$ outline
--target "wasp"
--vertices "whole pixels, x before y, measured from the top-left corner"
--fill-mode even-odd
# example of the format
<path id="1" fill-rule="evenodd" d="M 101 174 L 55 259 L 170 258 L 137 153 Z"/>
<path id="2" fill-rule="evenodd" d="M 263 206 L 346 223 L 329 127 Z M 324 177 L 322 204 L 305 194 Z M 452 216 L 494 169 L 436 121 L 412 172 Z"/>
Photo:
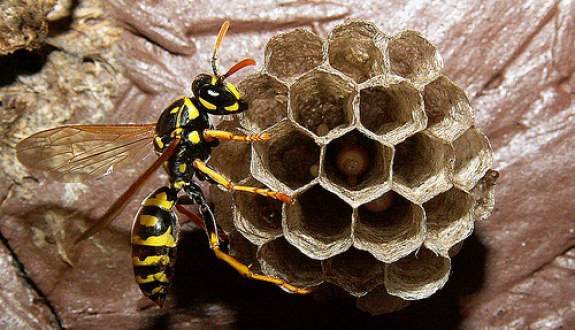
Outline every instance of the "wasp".
<path id="1" fill-rule="evenodd" d="M 122 211 L 127 204 L 159 167 L 163 167 L 169 178 L 169 184 L 155 190 L 143 201 L 133 222 L 131 234 L 131 252 L 135 279 L 143 294 L 159 306 L 163 306 L 174 275 L 178 238 L 180 226 L 175 210 L 197 222 L 206 232 L 210 247 L 217 257 L 248 278 L 273 283 L 290 292 L 302 294 L 309 293 L 308 289 L 294 286 L 278 278 L 255 273 L 247 266 L 221 249 L 221 241 L 213 211 L 197 182 L 202 181 L 220 185 L 230 191 L 239 191 L 257 194 L 291 204 L 292 199 L 284 193 L 266 189 L 234 184 L 207 164 L 212 149 L 222 141 L 261 142 L 272 138 L 269 134 L 240 135 L 214 129 L 209 117 L 238 114 L 247 110 L 248 105 L 236 87 L 225 79 L 239 70 L 256 63 L 253 59 L 247 58 L 234 65 L 224 74 L 220 74 L 218 68 L 218 51 L 230 24 L 226 20 L 219 31 L 210 62 L 214 74 L 201 74 L 195 77 L 191 85 L 192 95 L 179 98 L 164 109 L 156 123 L 108 125 L 66 125 L 37 133 L 23 140 L 16 146 L 17 158 L 22 164 L 31 169 L 40 170 L 61 181 L 72 182 L 84 181 L 102 176 L 143 157 L 152 150 L 159 156 L 109 208 L 98 220 L 75 240 L 76 244 L 90 237 L 108 226 Z M 188 204 L 197 204 L 201 218 L 184 208 Z"/>

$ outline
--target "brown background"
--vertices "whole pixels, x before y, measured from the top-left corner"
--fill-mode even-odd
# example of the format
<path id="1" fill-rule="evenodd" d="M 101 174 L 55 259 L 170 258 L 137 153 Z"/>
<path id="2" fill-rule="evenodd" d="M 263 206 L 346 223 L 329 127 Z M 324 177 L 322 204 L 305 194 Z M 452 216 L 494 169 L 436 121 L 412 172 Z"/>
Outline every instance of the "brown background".
<path id="1" fill-rule="evenodd" d="M 190 328 L 352 328 L 575 329 L 575 80 L 575 2 L 567 0 L 499 1 L 267 1 L 83 1 L 73 3 L 72 16 L 50 22 L 50 35 L 34 53 L 19 52 L 0 58 L 2 76 L 0 90 L 2 148 L 0 246 L 0 328 Z M 188 91 L 193 76 L 208 69 L 207 61 L 217 28 L 225 18 L 232 20 L 232 30 L 226 39 L 220 59 L 224 68 L 247 55 L 262 63 L 265 43 L 273 34 L 296 27 L 307 27 L 322 36 L 347 17 L 373 20 L 384 32 L 393 33 L 406 28 L 419 30 L 440 47 L 447 75 L 465 88 L 476 110 L 477 125 L 490 137 L 495 153 L 495 168 L 500 170 L 495 211 L 488 221 L 477 224 L 476 231 L 456 257 L 450 282 L 440 293 L 397 314 L 372 318 L 347 303 L 322 302 L 287 295 L 275 288 L 245 280 L 212 258 L 202 233 L 187 225 L 180 249 L 177 281 L 167 308 L 160 311 L 143 300 L 133 280 L 129 258 L 129 224 L 138 202 L 134 201 L 113 227 L 75 249 L 68 248 L 68 241 L 103 211 L 150 160 L 88 185 L 56 183 L 21 168 L 14 160 L 14 144 L 29 133 L 64 123 L 152 122 L 170 99 Z M 110 24 L 114 17 L 121 27 Z M 67 266 L 66 257 L 76 266 Z"/>

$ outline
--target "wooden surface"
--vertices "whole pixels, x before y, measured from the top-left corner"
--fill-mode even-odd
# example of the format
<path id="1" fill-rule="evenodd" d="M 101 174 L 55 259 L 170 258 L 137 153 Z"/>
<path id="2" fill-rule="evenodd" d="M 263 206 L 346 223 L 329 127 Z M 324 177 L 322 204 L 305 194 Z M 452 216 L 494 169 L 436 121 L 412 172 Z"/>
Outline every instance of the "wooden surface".
<path id="1" fill-rule="evenodd" d="M 194 329 L 219 328 L 358 328 L 456 329 L 575 329 L 575 84 L 575 2 L 569 0 L 491 1 L 375 1 L 174 1 L 84 0 L 74 6 L 72 20 L 56 22 L 45 46 L 32 55 L 21 52 L 0 59 L 2 76 L 0 88 L 2 149 L 0 180 L 1 221 L 0 270 L 3 280 L 0 292 L 1 328 L 50 328 L 97 329 L 180 328 Z M 174 294 L 163 311 L 143 301 L 133 280 L 129 257 L 129 226 L 139 200 L 134 200 L 115 225 L 74 250 L 66 243 L 108 206 L 152 159 L 146 159 L 131 169 L 88 185 L 52 183 L 36 173 L 31 174 L 15 163 L 13 146 L 19 139 L 35 131 L 64 123 L 153 122 L 163 107 L 174 97 L 188 92 L 193 76 L 206 70 L 215 34 L 223 19 L 232 19 L 232 29 L 222 48 L 221 63 L 226 67 L 249 55 L 262 64 L 264 43 L 275 33 L 297 27 L 307 27 L 322 36 L 347 17 L 373 20 L 384 32 L 393 33 L 407 28 L 421 31 L 438 46 L 444 58 L 446 75 L 465 88 L 474 106 L 479 127 L 489 136 L 495 152 L 495 166 L 501 173 L 497 191 L 496 210 L 488 221 L 480 223 L 455 260 L 449 285 L 433 297 L 396 314 L 373 318 L 356 310 L 353 304 L 317 301 L 288 295 L 275 288 L 245 280 L 212 258 L 202 233 L 186 226 L 180 250 Z M 148 191 L 166 179 L 161 176 L 148 186 Z M 119 28 L 108 24 L 110 17 L 117 19 Z"/>

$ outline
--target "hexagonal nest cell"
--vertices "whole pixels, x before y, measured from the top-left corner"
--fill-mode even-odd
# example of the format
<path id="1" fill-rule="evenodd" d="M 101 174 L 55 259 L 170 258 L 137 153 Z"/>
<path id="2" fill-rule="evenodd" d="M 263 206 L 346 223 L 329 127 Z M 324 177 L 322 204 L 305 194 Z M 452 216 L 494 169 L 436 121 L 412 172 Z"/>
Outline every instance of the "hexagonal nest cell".
<path id="1" fill-rule="evenodd" d="M 447 281 L 451 267 L 450 259 L 445 257 L 434 254 L 432 251 L 422 248 L 422 249 L 394 263 L 387 265 L 385 276 L 385 284 L 390 294 L 406 300 L 415 300 L 427 298 L 444 286 Z"/>
<path id="2" fill-rule="evenodd" d="M 311 137 L 290 125 L 286 125 L 269 132 L 273 135 L 272 140 L 254 146 L 257 154 L 261 156 L 263 167 L 278 180 L 291 189 L 297 189 L 307 184 L 315 178 L 318 174 L 320 152 L 320 148 Z"/>
<path id="3" fill-rule="evenodd" d="M 265 66 L 260 72 L 248 77 L 240 84 L 250 108 L 242 114 L 241 120 L 222 122 L 218 128 L 237 132 L 270 133 L 271 140 L 253 142 L 250 153 L 248 143 L 224 142 L 212 151 L 211 163 L 236 182 L 265 187 L 289 194 L 295 201 L 290 205 L 246 192 L 232 194 L 217 188 L 210 188 L 210 199 L 214 203 L 217 222 L 229 235 L 231 252 L 244 262 L 253 263 L 252 270 L 283 279 L 295 285 L 321 291 L 331 287 L 333 299 L 341 299 L 342 294 L 357 297 L 357 307 L 374 315 L 396 311 L 408 305 L 409 301 L 426 298 L 443 287 L 449 276 L 452 258 L 473 230 L 475 221 L 485 219 L 493 212 L 498 172 L 492 169 L 493 156 L 489 141 L 474 124 L 473 111 L 464 91 L 440 73 L 443 64 L 435 46 L 416 32 L 406 30 L 388 38 L 371 23 L 363 21 L 347 21 L 334 29 L 325 41 L 310 32 L 300 29 L 273 37 L 266 47 Z"/>
<path id="4" fill-rule="evenodd" d="M 354 246 L 359 249 L 368 251 L 379 260 L 389 263 L 407 255 L 422 245 L 425 235 L 425 216 L 421 207 L 412 203 L 397 193 L 390 191 L 373 201 L 358 207 L 357 217 L 354 223 Z"/>
<path id="5" fill-rule="evenodd" d="M 391 68 L 391 72 L 396 75 L 409 79 L 415 83 L 420 84 L 428 82 L 435 78 L 439 74 L 443 67 L 443 62 L 435 46 L 427 40 L 418 32 L 408 30 L 399 33 L 391 38 L 388 44 L 388 51 Z"/>
<path id="6" fill-rule="evenodd" d="M 362 125 L 369 130 L 381 136 L 386 140 L 392 143 L 396 143 L 403 140 L 410 135 L 425 128 L 426 120 L 423 108 L 423 104 L 421 96 L 417 90 L 408 81 L 401 81 L 401 82 L 388 85 L 375 85 L 361 90 L 360 95 L 360 120 Z"/>
<path id="7" fill-rule="evenodd" d="M 351 245 L 351 236 L 352 208 L 337 196 L 318 185 L 317 184 L 297 197 L 295 204 L 287 206 L 286 213 L 286 224 L 284 228 L 284 234 L 290 243 L 296 246 L 305 254 L 314 259 L 325 259 L 344 251 Z"/>
<path id="8" fill-rule="evenodd" d="M 465 190 L 470 190 L 488 170 L 492 167 L 493 159 L 490 143 L 485 135 L 475 128 L 470 128 L 460 137 L 453 143 L 455 154 L 455 173 L 454 182 Z"/>
<path id="9" fill-rule="evenodd" d="M 329 61 L 332 67 L 353 78 L 358 84 L 370 78 L 383 73 L 384 58 L 382 52 L 375 44 L 378 32 L 374 25 L 369 23 L 356 21 L 353 21 L 335 28 L 330 35 L 329 40 Z"/>
<path id="10" fill-rule="evenodd" d="M 474 202 L 471 195 L 456 188 L 453 188 L 448 191 L 441 194 L 435 197 L 423 205 L 427 215 L 427 225 L 428 231 L 425 244 L 429 249 L 448 257 L 450 248 L 466 238 L 472 233 L 474 224 L 473 210 Z"/>
<path id="11" fill-rule="evenodd" d="M 237 208 L 236 216 L 234 218 L 234 223 L 237 230 L 243 234 L 247 239 L 256 244 L 262 244 L 276 237 L 281 236 L 282 230 L 281 221 L 282 223 L 282 204 L 280 201 L 264 197 L 258 194 L 248 194 L 244 192 L 236 192 L 234 195 L 235 204 Z M 241 182 L 241 184 L 260 188 L 266 187 L 252 178 L 250 178 Z"/>
<path id="12" fill-rule="evenodd" d="M 361 190 L 369 186 L 379 185 L 385 183 L 389 178 L 391 158 L 391 149 L 357 131 L 354 131 L 334 140 L 327 145 L 323 170 L 325 176 L 333 183 L 346 189 L 356 191 Z"/>
<path id="13" fill-rule="evenodd" d="M 295 121 L 315 134 L 319 136 L 323 136 L 336 127 L 349 126 L 353 120 L 352 107 L 353 96 L 355 95 L 355 91 L 352 85 L 339 76 L 320 70 L 316 70 L 308 74 L 297 80 L 291 88 L 291 105 L 293 113 L 293 117 Z"/>
<path id="14" fill-rule="evenodd" d="M 322 63 L 323 59 L 323 40 L 308 30 L 296 29 L 296 30 L 274 36 L 267 44 L 265 52 L 265 62 L 268 72 L 281 79 L 289 79 L 300 75 L 316 67 Z"/>
<path id="15" fill-rule="evenodd" d="M 383 282 L 384 278 L 384 265 L 376 260 L 368 253 L 353 248 L 343 253 L 323 261 L 322 264 L 326 280 L 342 288 L 354 296 L 362 296 Z"/>
<path id="16" fill-rule="evenodd" d="M 242 126 L 252 131 L 262 131 L 281 121 L 287 117 L 288 90 L 286 86 L 276 79 L 268 75 L 262 74 L 257 74 L 248 77 L 241 82 L 239 88 L 249 105 L 249 110 L 243 114 Z"/>
<path id="17" fill-rule="evenodd" d="M 398 189 L 405 187 L 412 191 L 412 199 L 424 201 L 434 195 L 434 192 L 438 193 L 447 190 L 452 184 L 448 181 L 453 170 L 453 156 L 451 148 L 446 144 L 424 133 L 418 133 L 400 144 L 396 146 L 395 156 L 393 166 L 394 183 L 398 184 Z"/>
<path id="18" fill-rule="evenodd" d="M 452 141 L 458 137 L 473 124 L 473 111 L 465 92 L 447 78 L 442 76 L 425 86 L 423 94 L 425 109 L 429 122 L 428 130 L 436 136 L 447 140 Z"/>
<path id="19" fill-rule="evenodd" d="M 323 282 L 321 261 L 310 259 L 289 243 L 283 238 L 278 238 L 261 246 L 258 252 L 258 259 L 261 265 L 264 273 L 271 276 L 275 276 L 295 285 L 308 287 L 318 285 Z"/>

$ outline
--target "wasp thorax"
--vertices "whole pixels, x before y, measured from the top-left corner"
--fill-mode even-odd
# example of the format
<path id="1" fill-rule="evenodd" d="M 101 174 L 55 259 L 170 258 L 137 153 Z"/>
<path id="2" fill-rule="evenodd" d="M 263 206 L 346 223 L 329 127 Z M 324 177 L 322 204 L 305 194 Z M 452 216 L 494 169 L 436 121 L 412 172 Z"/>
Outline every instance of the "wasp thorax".
<path id="1" fill-rule="evenodd" d="M 441 73 L 442 61 L 435 46 L 417 32 L 410 30 L 387 36 L 371 23 L 360 21 L 350 21 L 337 26 L 325 40 L 308 31 L 298 30 L 277 35 L 267 44 L 265 68 L 259 73 L 248 77 L 240 84 L 250 108 L 237 123 L 225 122 L 221 124 L 254 133 L 267 131 L 273 138 L 265 143 L 254 143 L 249 151 L 217 148 L 213 157 L 240 181 L 289 193 L 296 201 L 290 206 L 236 193 L 232 200 L 223 198 L 217 191 L 213 196 L 219 221 L 232 233 L 245 238 L 236 250 L 244 252 L 246 243 L 252 246 L 249 258 L 265 273 L 284 279 L 295 285 L 320 288 L 335 286 L 356 297 L 358 307 L 373 314 L 392 312 L 407 306 L 410 301 L 429 297 L 443 287 L 448 280 L 452 257 L 473 230 L 475 221 L 487 218 L 493 209 L 496 171 L 492 170 L 492 151 L 488 140 L 474 124 L 473 111 L 464 91 Z M 233 217 L 233 226 L 226 222 Z"/>

